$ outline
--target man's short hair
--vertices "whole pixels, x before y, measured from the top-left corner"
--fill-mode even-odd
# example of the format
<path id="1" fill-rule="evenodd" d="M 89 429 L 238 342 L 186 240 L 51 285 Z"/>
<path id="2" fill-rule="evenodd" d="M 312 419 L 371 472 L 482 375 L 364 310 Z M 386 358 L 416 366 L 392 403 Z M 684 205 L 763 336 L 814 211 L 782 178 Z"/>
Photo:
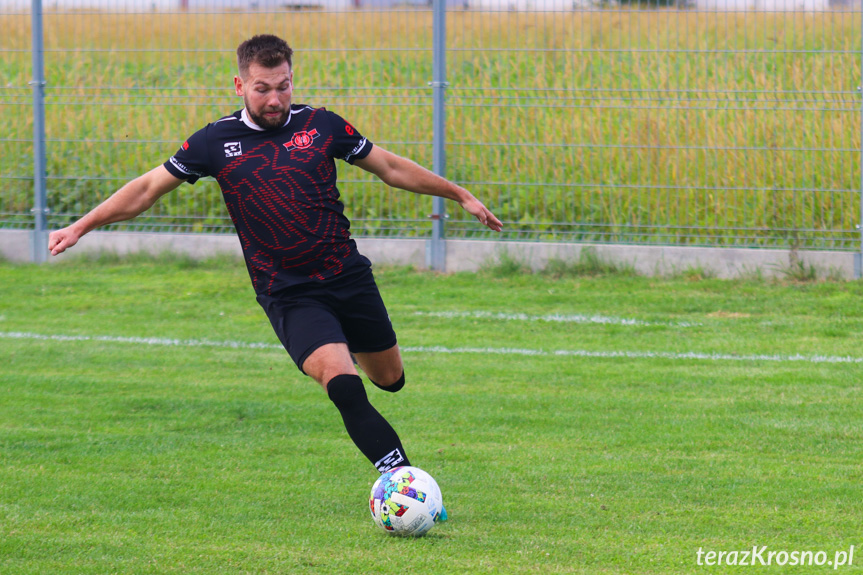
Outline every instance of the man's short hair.
<path id="1" fill-rule="evenodd" d="M 254 63 L 265 68 L 274 68 L 285 62 L 292 68 L 292 55 L 293 51 L 286 41 L 274 35 L 264 34 L 255 36 L 241 43 L 237 49 L 239 75 L 244 78 L 248 72 L 250 65 Z"/>

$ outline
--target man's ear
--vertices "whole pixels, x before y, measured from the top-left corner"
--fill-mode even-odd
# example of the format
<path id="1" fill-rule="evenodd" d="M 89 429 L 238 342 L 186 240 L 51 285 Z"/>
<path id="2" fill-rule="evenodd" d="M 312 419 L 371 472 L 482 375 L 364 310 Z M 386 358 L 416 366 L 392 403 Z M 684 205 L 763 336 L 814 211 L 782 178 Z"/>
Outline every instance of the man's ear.
<path id="1" fill-rule="evenodd" d="M 243 82 L 241 77 L 239 76 L 234 76 L 234 83 L 235 87 L 236 95 L 241 97 L 244 95 L 243 92 Z"/>

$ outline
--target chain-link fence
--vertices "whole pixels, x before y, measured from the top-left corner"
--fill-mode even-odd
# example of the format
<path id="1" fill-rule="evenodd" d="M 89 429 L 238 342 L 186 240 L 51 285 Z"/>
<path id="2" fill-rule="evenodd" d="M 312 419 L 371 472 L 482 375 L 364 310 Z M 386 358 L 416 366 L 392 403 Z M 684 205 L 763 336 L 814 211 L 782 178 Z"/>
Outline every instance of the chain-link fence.
<path id="1" fill-rule="evenodd" d="M 243 106 L 232 90 L 236 44 L 253 34 L 267 32 L 284 36 L 295 49 L 295 101 L 330 108 L 348 119 L 375 143 L 431 167 L 435 139 L 444 146 L 447 176 L 477 193 L 507 224 L 502 239 L 722 246 L 789 247 L 860 251 L 861 206 L 861 5 L 823 0 L 665 0 L 642 2 L 571 0 L 447 0 L 445 50 L 435 50 L 432 5 L 394 0 L 130 0 L 44 0 L 42 22 L 44 28 L 46 185 L 49 226 L 58 227 L 76 219 L 126 181 L 161 163 L 196 129 Z M 31 3 L 11 0 L 0 5 L 0 102 L 6 127 L 0 134 L 0 227 L 33 228 L 34 189 Z M 430 237 L 432 199 L 390 189 L 354 167 L 340 163 L 340 187 L 356 236 Z M 232 228 L 214 181 L 203 181 L 170 194 L 145 215 L 113 229 L 228 233 Z M 487 238 L 486 232 L 450 204 L 446 237 Z M 445 89 L 445 122 L 436 133 L 432 114 L 434 89 Z M 434 59 L 445 57 L 445 82 L 432 82 Z"/>

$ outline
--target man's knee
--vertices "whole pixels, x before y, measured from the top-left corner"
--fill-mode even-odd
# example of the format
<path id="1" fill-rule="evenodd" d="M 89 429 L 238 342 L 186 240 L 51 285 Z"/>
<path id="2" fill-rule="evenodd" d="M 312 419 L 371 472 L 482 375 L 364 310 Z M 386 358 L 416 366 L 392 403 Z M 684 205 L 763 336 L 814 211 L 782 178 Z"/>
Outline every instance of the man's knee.
<path id="1" fill-rule="evenodd" d="M 340 343 L 329 343 L 321 346 L 314 350 L 302 364 L 302 371 L 313 378 L 324 387 L 332 378 L 343 374 L 356 375 L 357 373 L 346 344 Z"/>
<path id="2" fill-rule="evenodd" d="M 400 375 L 393 383 L 379 383 L 373 380 L 370 380 L 373 384 L 379 388 L 389 392 L 396 392 L 400 390 L 404 387 L 405 383 L 405 374 L 403 370 Z"/>

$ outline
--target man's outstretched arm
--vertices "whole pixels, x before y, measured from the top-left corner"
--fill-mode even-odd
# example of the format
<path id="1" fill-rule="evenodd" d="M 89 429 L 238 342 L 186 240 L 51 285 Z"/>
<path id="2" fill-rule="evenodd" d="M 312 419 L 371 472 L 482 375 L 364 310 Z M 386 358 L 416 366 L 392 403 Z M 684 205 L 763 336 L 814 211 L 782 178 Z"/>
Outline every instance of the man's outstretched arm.
<path id="1" fill-rule="evenodd" d="M 453 200 L 484 225 L 495 231 L 502 231 L 501 221 L 466 189 L 437 175 L 408 159 L 397 155 L 375 145 L 366 157 L 354 163 L 361 168 L 376 175 L 384 182 L 390 186 L 421 194 L 437 196 Z"/>
<path id="2" fill-rule="evenodd" d="M 57 255 L 76 244 L 81 237 L 92 230 L 105 225 L 134 218 L 150 208 L 160 197 L 176 188 L 185 181 L 172 176 L 162 165 L 126 184 L 82 218 L 69 226 L 50 233 L 48 247 L 52 255 Z"/>

